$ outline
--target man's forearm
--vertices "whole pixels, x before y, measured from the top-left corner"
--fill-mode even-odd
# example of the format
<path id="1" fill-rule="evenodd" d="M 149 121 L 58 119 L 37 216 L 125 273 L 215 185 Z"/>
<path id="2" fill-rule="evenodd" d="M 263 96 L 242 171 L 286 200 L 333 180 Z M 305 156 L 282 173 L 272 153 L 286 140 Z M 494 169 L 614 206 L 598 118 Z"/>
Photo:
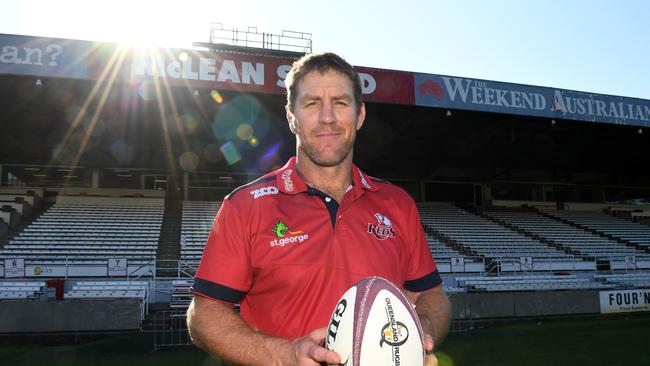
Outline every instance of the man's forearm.
<path id="1" fill-rule="evenodd" d="M 442 285 L 420 294 L 415 301 L 415 309 L 421 321 L 424 333 L 431 335 L 433 339 L 435 349 L 440 345 L 448 333 L 451 315 L 451 305 L 448 298 L 443 290 Z"/>
<path id="2" fill-rule="evenodd" d="M 235 313 L 230 305 L 207 299 L 197 296 L 188 309 L 188 328 L 191 337 L 195 344 L 211 355 L 216 356 L 227 361 L 242 365 L 268 365 L 281 364 L 280 360 L 273 360 L 273 354 L 282 354 L 282 349 L 290 350 L 290 341 L 266 335 L 253 329 L 247 324 Z"/>
<path id="3" fill-rule="evenodd" d="M 234 312 L 230 305 L 216 301 L 196 296 L 188 310 L 188 329 L 195 344 L 210 354 L 237 365 L 268 366 L 318 365 L 324 362 L 330 364 L 339 364 L 341 360 L 339 355 L 321 346 L 327 332 L 325 327 L 316 330 L 305 336 L 291 340 L 267 335 L 252 328 Z"/>

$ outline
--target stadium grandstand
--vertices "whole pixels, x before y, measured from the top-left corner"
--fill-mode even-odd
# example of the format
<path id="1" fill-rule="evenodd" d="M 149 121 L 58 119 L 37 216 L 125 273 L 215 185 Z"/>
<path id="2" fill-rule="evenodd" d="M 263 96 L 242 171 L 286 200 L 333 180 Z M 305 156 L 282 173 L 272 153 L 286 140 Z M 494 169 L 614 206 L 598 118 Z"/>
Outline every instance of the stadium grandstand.
<path id="1" fill-rule="evenodd" d="M 214 24 L 210 42 L 196 43 L 192 49 L 142 49 L 112 43 L 0 34 L 0 333 L 71 332 L 149 329 L 183 332 L 183 314 L 191 299 L 189 288 L 215 215 L 228 192 L 281 165 L 295 152 L 295 143 L 284 118 L 284 79 L 293 61 L 312 49 L 309 33 L 288 32 L 275 36 L 250 30 L 242 33 Z M 402 187 L 416 200 L 430 249 L 452 300 L 454 320 L 577 315 L 650 310 L 650 100 L 510 83 L 358 66 L 368 113 L 354 150 L 355 162 L 367 173 Z M 160 337 L 158 346 L 189 343 L 187 337 Z"/>

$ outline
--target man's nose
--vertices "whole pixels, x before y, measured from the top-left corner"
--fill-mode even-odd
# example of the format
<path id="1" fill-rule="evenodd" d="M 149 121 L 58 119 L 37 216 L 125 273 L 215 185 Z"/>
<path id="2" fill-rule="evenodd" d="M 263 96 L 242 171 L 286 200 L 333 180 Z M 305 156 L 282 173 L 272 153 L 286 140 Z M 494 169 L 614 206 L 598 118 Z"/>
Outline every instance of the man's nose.
<path id="1" fill-rule="evenodd" d="M 333 103 L 330 101 L 326 101 L 325 103 L 324 101 L 322 108 L 320 112 L 320 123 L 326 124 L 330 124 L 334 122 L 335 122 L 335 118 L 334 109 Z"/>

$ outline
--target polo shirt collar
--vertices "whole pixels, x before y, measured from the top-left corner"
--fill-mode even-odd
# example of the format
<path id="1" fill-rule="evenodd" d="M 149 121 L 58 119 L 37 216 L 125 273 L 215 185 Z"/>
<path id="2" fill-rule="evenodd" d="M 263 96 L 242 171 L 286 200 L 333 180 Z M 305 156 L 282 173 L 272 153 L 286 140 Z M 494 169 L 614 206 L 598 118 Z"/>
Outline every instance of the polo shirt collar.
<path id="1" fill-rule="evenodd" d="M 294 156 L 281 168 L 277 171 L 276 178 L 277 187 L 282 192 L 288 194 L 295 194 L 307 191 L 308 187 L 302 178 L 298 175 L 295 167 L 296 157 Z M 353 186 L 369 191 L 375 191 L 379 189 L 378 185 L 372 181 L 370 177 L 360 170 L 356 165 L 352 164 L 352 170 Z"/>

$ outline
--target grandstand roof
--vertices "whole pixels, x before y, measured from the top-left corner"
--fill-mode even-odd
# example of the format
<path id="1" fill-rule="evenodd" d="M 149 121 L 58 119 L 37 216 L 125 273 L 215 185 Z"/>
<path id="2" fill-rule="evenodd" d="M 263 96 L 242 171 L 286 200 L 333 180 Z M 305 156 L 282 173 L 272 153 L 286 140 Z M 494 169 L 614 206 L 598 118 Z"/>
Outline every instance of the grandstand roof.
<path id="1" fill-rule="evenodd" d="M 264 171 L 293 153 L 295 145 L 284 120 L 283 81 L 292 58 L 178 49 L 139 50 L 118 44 L 0 34 L 0 124 L 0 164 L 48 164 L 123 167 L 168 167 L 189 151 L 200 157 L 196 170 L 225 171 Z M 504 179 L 650 186 L 650 136 L 650 101 L 645 100 L 457 77 L 358 67 L 362 77 L 366 101 L 370 104 L 366 126 L 360 131 L 354 159 L 369 172 L 380 177 L 479 181 Z M 230 165 L 222 148 L 230 141 L 242 159 Z M 225 156 L 216 160 L 203 159 L 204 151 L 216 148 Z M 254 134 L 238 140 L 236 136 L 244 118 L 249 125 L 242 135 Z"/>

